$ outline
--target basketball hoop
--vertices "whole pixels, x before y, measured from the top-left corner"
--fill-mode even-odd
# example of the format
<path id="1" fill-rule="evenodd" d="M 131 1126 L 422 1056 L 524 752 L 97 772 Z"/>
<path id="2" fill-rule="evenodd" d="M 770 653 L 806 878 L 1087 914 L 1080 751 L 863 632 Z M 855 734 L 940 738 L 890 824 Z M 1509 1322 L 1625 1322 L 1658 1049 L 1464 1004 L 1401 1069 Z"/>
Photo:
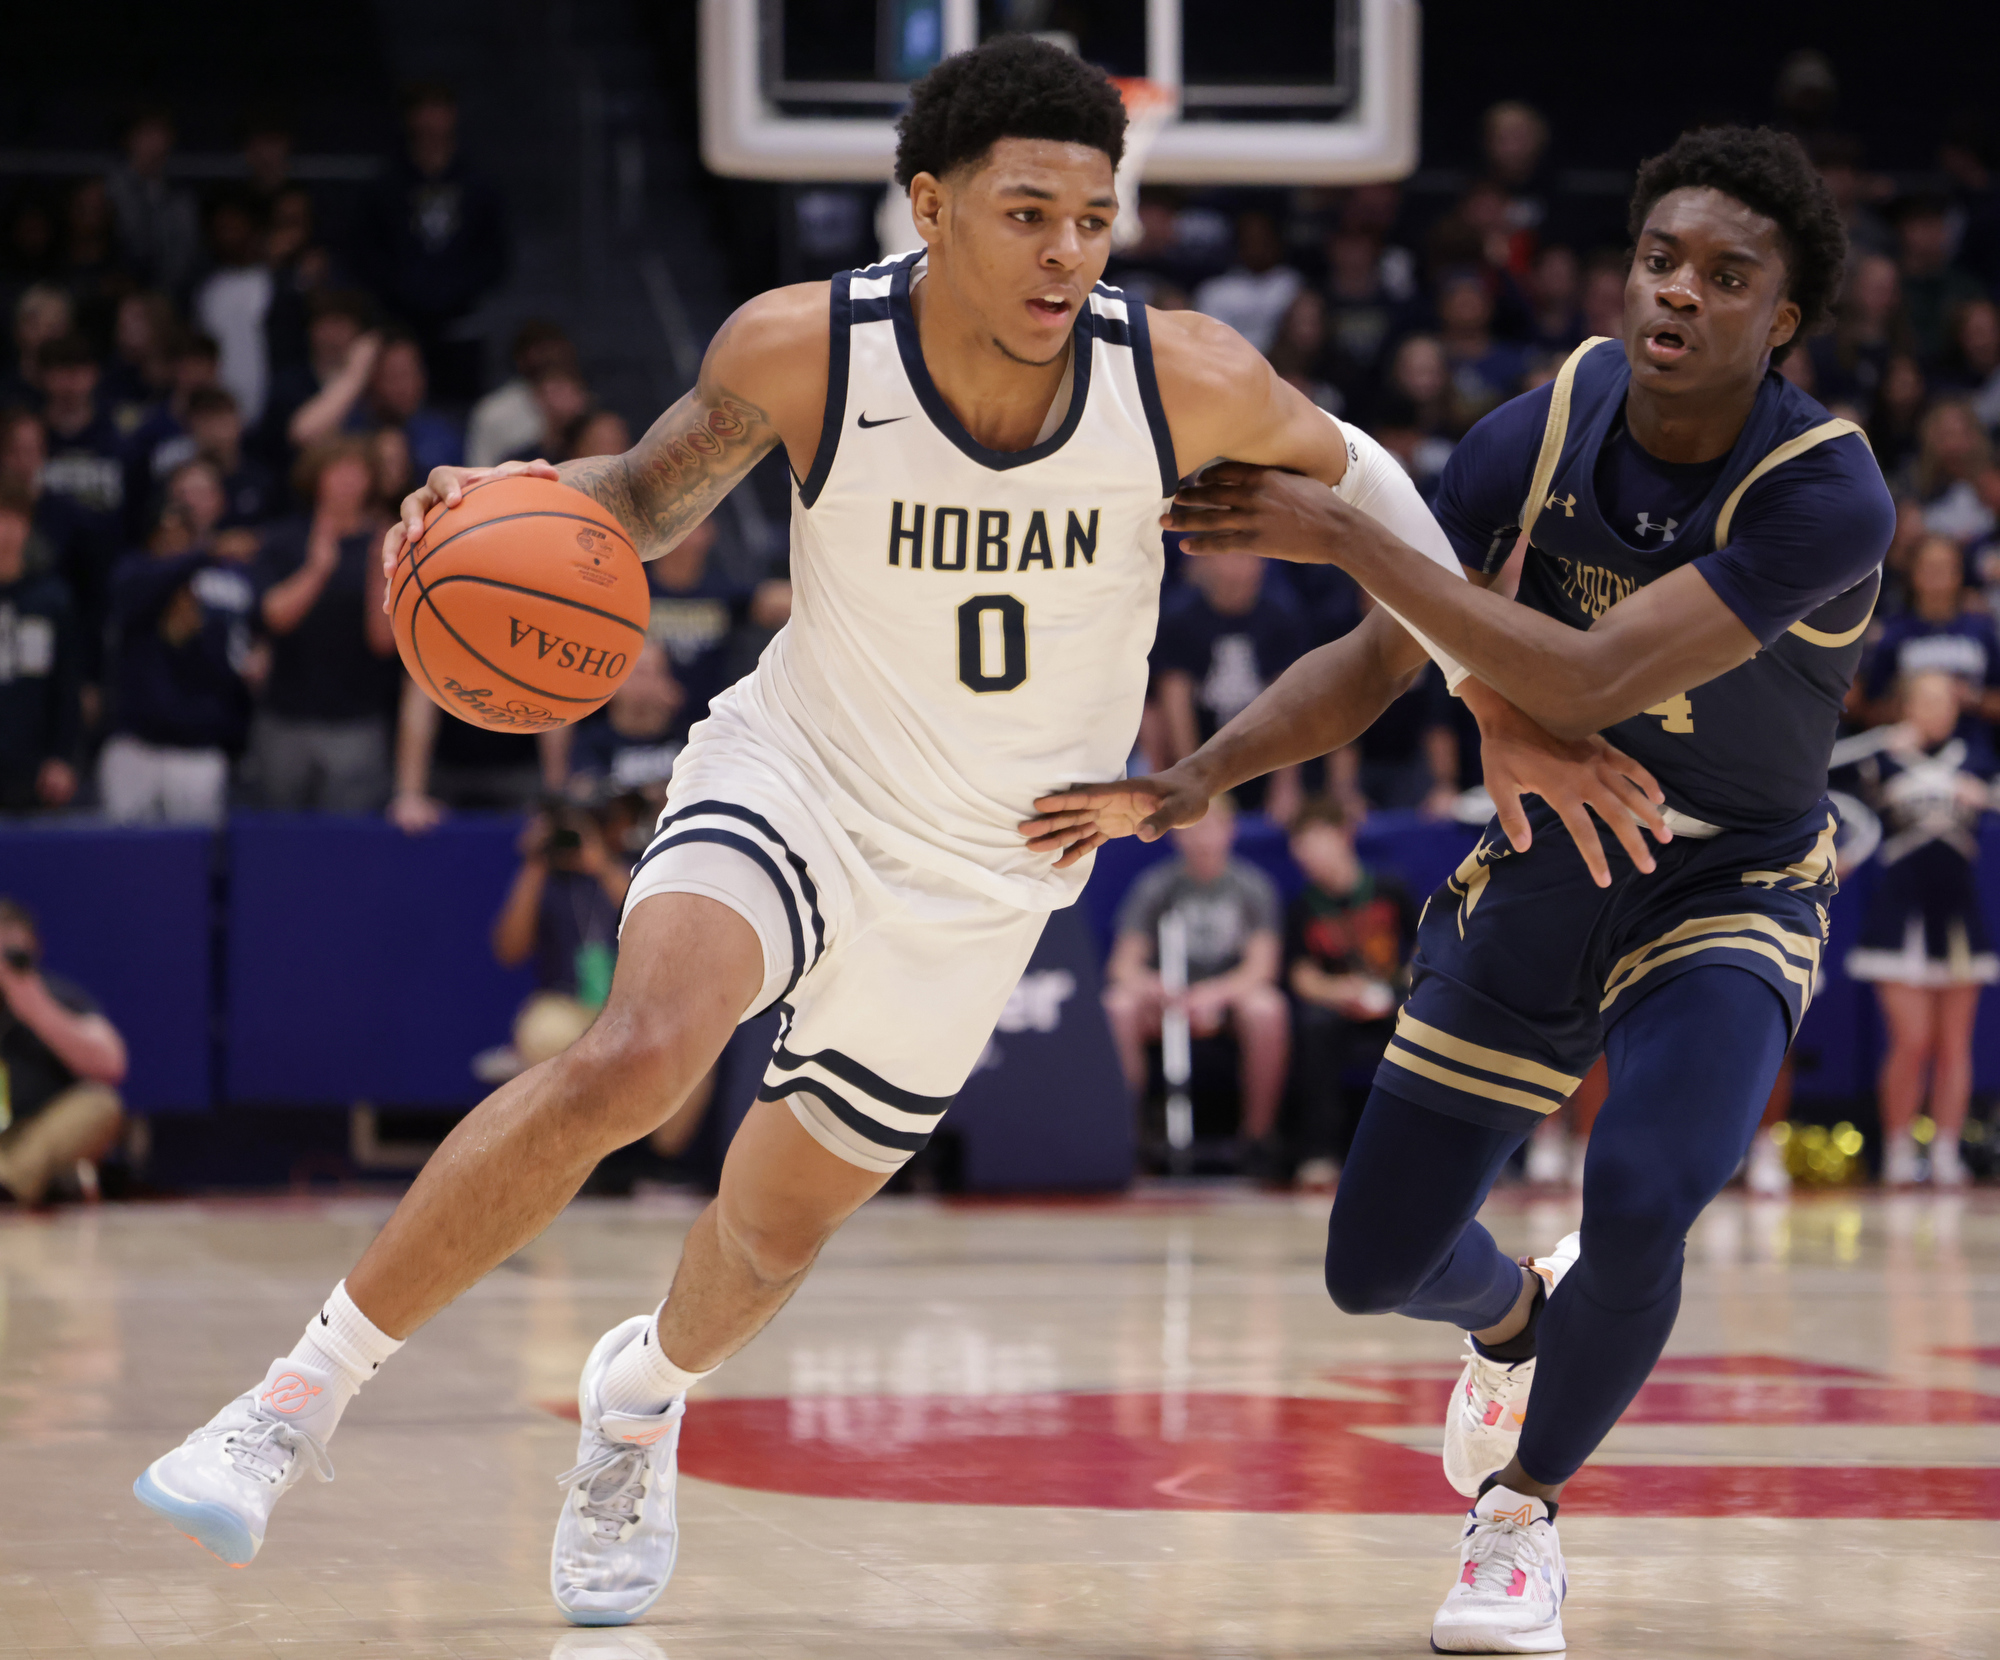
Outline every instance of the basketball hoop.
<path id="1" fill-rule="evenodd" d="M 1121 210 L 1113 228 L 1113 247 L 1123 251 L 1142 240 L 1143 230 L 1138 211 L 1139 190 L 1146 157 L 1159 132 L 1177 115 L 1180 101 L 1177 89 L 1161 82 L 1141 77 L 1112 78 L 1123 99 L 1128 117 L 1123 158 L 1116 172 L 1116 188 Z"/>

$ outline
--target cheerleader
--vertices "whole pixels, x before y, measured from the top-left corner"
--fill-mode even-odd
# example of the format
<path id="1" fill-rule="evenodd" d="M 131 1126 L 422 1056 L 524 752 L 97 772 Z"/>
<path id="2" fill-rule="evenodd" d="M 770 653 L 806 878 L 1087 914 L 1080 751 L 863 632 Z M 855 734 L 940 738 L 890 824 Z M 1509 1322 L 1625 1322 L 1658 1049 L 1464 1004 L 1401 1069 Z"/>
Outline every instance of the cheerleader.
<path id="1" fill-rule="evenodd" d="M 1873 750 L 1857 760 L 1864 792 L 1884 821 L 1880 879 L 1870 904 L 1860 944 L 1846 959 L 1848 975 L 1875 983 L 1889 1038 L 1879 1076 L 1878 1096 L 1884 1135 L 1883 1181 L 1894 1186 L 1915 1183 L 1921 1174 L 1911 1127 L 1925 1095 L 1926 1072 L 1934 1125 L 1930 1176 L 1940 1186 L 1961 1186 L 1968 1179 L 1958 1145 L 1971 1094 L 1974 1022 L 1981 988 L 2000 976 L 2000 963 L 1986 939 L 1975 872 L 1979 818 L 1989 808 L 1994 767 L 1982 741 L 1955 736 L 1964 699 L 1958 681 L 1948 673 L 1916 673 L 1904 683 L 1901 724 L 1850 741 L 1842 747 Z"/>

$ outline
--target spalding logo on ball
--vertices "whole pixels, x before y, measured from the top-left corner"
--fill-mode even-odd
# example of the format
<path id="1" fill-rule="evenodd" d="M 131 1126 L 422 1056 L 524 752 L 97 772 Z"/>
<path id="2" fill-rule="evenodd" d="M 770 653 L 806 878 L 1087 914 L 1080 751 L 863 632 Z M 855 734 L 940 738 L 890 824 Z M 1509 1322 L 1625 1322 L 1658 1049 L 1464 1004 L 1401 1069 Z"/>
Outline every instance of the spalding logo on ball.
<path id="1" fill-rule="evenodd" d="M 623 530 L 600 504 L 566 485 L 540 477 L 506 476 L 469 485 L 455 508 L 431 510 L 420 538 L 405 550 L 392 578 L 392 621 L 398 650 L 413 679 L 439 706 L 469 723 L 497 730 L 533 732 L 569 725 L 604 704 L 631 670 L 646 639 L 651 599 L 642 563 Z"/>

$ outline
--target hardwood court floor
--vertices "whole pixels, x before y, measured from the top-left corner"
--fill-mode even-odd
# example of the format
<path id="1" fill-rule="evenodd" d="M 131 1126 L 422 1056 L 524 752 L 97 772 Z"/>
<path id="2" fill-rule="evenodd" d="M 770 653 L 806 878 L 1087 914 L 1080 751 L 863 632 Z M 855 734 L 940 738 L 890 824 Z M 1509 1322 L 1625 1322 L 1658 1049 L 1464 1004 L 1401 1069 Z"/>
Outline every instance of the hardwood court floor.
<path id="1" fill-rule="evenodd" d="M 792 1308 L 697 1396 L 685 1437 L 680 1573 L 654 1616 L 624 1631 L 570 1631 L 547 1601 L 547 1554 L 580 1359 L 603 1328 L 657 1299 L 695 1206 L 675 1200 L 583 1204 L 413 1341 L 359 1400 L 332 1449 L 339 1481 L 294 1489 L 250 1570 L 220 1567 L 129 1498 L 136 1471 L 263 1373 L 387 1214 L 373 1201 L 192 1203 L 0 1218 L 0 1660 L 93 1656 L 552 1656 L 567 1660 L 900 1660 L 1003 1655 L 1069 1660 L 1419 1655 L 1450 1574 L 1458 1505 L 1434 1462 L 1454 1335 L 1411 1322 L 1339 1316 L 1318 1284 L 1324 1205 L 1225 1193 L 1043 1207 L 878 1201 L 845 1230 Z M 1667 1362 L 1563 1508 L 1572 1654 L 1658 1657 L 1989 1657 L 2000 1646 L 2000 1193 L 1950 1199 L 1829 1197 L 1766 1206 L 1722 1200 L 1692 1236 L 1686 1303 Z M 1574 1222 L 1570 1204 L 1501 1199 L 1487 1214 L 1508 1249 L 1545 1248 Z"/>

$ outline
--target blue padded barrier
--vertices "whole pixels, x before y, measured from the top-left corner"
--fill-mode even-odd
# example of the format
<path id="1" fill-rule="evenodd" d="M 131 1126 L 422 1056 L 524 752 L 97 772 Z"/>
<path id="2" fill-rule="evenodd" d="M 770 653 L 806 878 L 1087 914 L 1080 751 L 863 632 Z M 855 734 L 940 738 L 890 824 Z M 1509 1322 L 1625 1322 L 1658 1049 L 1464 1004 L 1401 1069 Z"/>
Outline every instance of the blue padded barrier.
<path id="1" fill-rule="evenodd" d="M 0 823 L 0 890 L 37 913 L 48 971 L 74 982 L 95 998 L 126 1040 L 130 1062 L 122 1093 L 130 1111 L 149 1114 L 208 1110 L 212 1103 L 212 890 L 215 835 L 205 828 L 116 828 L 85 821 Z"/>

